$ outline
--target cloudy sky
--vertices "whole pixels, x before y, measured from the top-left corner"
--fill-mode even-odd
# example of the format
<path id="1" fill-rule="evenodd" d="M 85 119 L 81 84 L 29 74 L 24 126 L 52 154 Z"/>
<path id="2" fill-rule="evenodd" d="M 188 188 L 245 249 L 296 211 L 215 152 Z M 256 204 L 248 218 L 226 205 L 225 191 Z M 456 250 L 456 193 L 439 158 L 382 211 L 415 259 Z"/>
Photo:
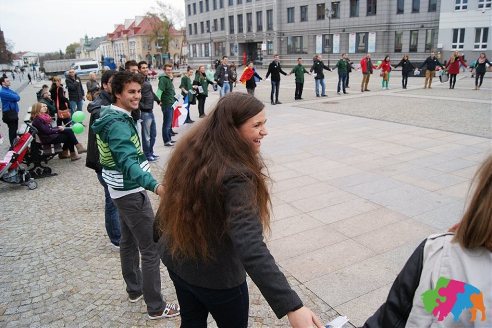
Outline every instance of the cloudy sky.
<path id="1" fill-rule="evenodd" d="M 52 52 L 60 49 L 64 52 L 67 45 L 77 42 L 87 34 L 90 37 L 102 36 L 114 30 L 114 24 L 123 23 L 125 19 L 132 18 L 139 15 L 143 15 L 150 10 L 157 7 L 157 0 L 0 0 L 0 27 L 4 32 L 5 38 L 14 43 L 14 51 Z M 161 1 L 184 13 L 184 0 L 163 0 Z"/>

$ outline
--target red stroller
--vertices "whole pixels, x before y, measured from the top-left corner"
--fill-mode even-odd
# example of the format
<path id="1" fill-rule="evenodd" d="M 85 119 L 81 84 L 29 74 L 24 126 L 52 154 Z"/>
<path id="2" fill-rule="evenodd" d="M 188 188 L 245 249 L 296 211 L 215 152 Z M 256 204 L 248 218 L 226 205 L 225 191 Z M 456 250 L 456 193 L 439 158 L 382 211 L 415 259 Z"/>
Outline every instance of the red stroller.
<path id="1" fill-rule="evenodd" d="M 34 138 L 34 132 L 32 131 L 33 127 L 29 126 L 29 129 L 16 140 L 12 150 L 8 151 L 3 160 L 0 160 L 0 180 L 7 183 L 18 184 L 25 186 L 32 190 L 37 188 L 37 183 L 31 176 L 25 164 L 22 164 L 25 156 L 29 149 L 30 145 Z"/>

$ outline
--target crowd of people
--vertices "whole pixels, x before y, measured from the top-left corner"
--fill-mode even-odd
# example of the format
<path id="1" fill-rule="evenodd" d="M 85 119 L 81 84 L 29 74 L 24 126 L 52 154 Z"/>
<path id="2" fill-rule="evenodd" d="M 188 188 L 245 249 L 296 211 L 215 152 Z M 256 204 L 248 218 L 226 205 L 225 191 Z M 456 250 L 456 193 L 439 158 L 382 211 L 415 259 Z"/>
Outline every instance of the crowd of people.
<path id="1" fill-rule="evenodd" d="M 201 122 L 195 125 L 176 143 L 172 123 L 177 97 L 175 92 L 173 66 L 166 63 L 155 93 L 149 79 L 147 62 L 126 61 L 124 71 L 104 71 L 100 83 L 92 75 L 86 83 L 87 93 L 73 70 L 69 71 L 65 91 L 60 78 L 54 77 L 51 86 L 45 86 L 37 93 L 38 101 L 31 108 L 31 122 L 38 130 L 42 143 L 63 143 L 61 158 L 81 159 L 79 154 L 87 151 L 86 166 L 94 170 L 105 194 L 105 225 L 110 242 L 120 251 L 121 269 L 129 302 L 145 301 L 149 320 L 181 316 L 181 327 L 207 327 L 207 318 L 210 313 L 219 327 L 248 327 L 249 300 L 246 273 L 253 280 L 278 318 L 286 316 L 293 327 L 324 327 L 317 316 L 305 306 L 276 264 L 264 241 L 264 236 L 270 229 L 270 199 L 268 171 L 260 153 L 262 141 L 268 134 L 265 104 L 254 97 L 256 83 L 262 79 L 250 61 L 239 78 L 235 68 L 224 56 L 211 77 L 202 65 L 197 70 L 189 68 L 181 78 L 179 89 L 188 106 L 197 102 Z M 492 159 L 490 155 L 478 171 L 472 199 L 460 223 L 449 233 L 427 238 L 416 250 L 397 278 L 384 305 L 366 323 L 365 327 L 398 327 L 407 324 L 422 328 L 436 319 L 415 305 L 420 291 L 435 285 L 441 267 L 451 268 L 455 279 L 476 285 L 487 295 L 492 295 L 492 277 L 489 273 L 492 265 Z M 290 73 L 283 71 L 278 54 L 269 66 L 265 78 L 271 81 L 271 105 L 279 104 L 280 75 L 295 75 L 296 86 L 294 100 L 302 100 L 305 73 L 315 77 L 317 97 L 326 97 L 325 71 L 338 70 L 337 92 L 347 94 L 350 71 L 356 68 L 345 53 L 332 68 L 325 64 L 320 55 L 315 56 L 310 70 L 305 68 L 300 57 Z M 402 87 L 406 90 L 409 74 L 417 69 L 405 55 L 396 66 L 392 66 L 389 56 L 375 65 L 369 53 L 359 62 L 362 75 L 361 92 L 368 92 L 369 77 L 376 69 L 380 71 L 382 89 L 388 89 L 392 69 L 402 66 Z M 154 151 L 157 133 L 153 104 L 159 105 L 163 113 L 162 137 L 165 147 L 175 147 L 166 165 L 162 182 L 158 182 L 151 173 L 149 164 L 159 157 Z M 443 65 L 432 53 L 420 67 L 426 67 L 425 88 L 430 88 L 437 67 L 446 68 L 450 75 L 450 89 L 454 88 L 460 65 L 467 66 L 462 57 L 456 53 Z M 19 95 L 9 88 L 9 79 L 2 76 L 0 93 L 4 122 L 17 131 Z M 87 108 L 90 115 L 87 150 L 82 146 L 70 128 L 72 115 L 82 108 L 87 96 L 91 101 Z M 178 302 L 167 302 L 161 292 L 160 261 L 166 266 L 176 291 Z M 210 85 L 220 88 L 220 99 L 206 115 L 205 103 Z M 481 54 L 476 66 L 476 85 L 483 80 L 482 66 L 491 65 Z M 152 192 L 160 197 L 159 207 L 155 216 L 147 192 Z M 247 93 L 232 92 L 237 80 L 245 84 Z M 436 257 L 428 257 L 428 249 L 446 254 Z M 188 110 L 187 123 L 194 123 Z M 464 269 L 463 263 L 476 270 Z M 460 323 L 466 326 L 470 324 L 463 319 Z"/>

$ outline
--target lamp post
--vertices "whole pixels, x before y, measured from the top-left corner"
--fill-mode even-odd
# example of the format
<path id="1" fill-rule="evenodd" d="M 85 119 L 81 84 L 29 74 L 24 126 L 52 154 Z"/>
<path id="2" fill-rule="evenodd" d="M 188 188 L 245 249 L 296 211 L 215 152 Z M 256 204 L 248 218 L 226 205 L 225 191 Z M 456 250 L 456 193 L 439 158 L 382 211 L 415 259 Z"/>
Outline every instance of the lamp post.
<path id="1" fill-rule="evenodd" d="M 210 42 L 209 44 L 209 48 L 210 62 L 212 68 L 213 66 L 212 49 L 212 40 L 211 31 L 211 27 L 209 27 L 208 30 Z"/>
<path id="2" fill-rule="evenodd" d="M 330 37 L 330 41 L 332 50 L 333 53 L 333 36 L 330 36 L 331 22 L 331 18 L 333 14 L 333 11 L 331 7 L 330 8 L 331 4 L 332 3 L 328 2 L 328 8 L 325 9 L 326 16 L 328 19 L 328 36 Z M 329 68 L 330 56 L 328 53 L 327 65 Z"/>

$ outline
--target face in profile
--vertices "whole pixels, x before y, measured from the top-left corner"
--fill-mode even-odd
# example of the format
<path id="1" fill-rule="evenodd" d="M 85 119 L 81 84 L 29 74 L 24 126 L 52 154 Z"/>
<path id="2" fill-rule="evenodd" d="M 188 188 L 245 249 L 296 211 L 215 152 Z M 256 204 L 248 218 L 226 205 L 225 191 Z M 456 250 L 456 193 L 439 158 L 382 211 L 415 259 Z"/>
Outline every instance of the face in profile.
<path id="1" fill-rule="evenodd" d="M 261 141 L 268 133 L 265 126 L 266 122 L 266 114 L 264 109 L 243 123 L 239 128 L 239 133 L 244 140 L 249 144 L 256 153 L 259 153 L 261 145 Z"/>

